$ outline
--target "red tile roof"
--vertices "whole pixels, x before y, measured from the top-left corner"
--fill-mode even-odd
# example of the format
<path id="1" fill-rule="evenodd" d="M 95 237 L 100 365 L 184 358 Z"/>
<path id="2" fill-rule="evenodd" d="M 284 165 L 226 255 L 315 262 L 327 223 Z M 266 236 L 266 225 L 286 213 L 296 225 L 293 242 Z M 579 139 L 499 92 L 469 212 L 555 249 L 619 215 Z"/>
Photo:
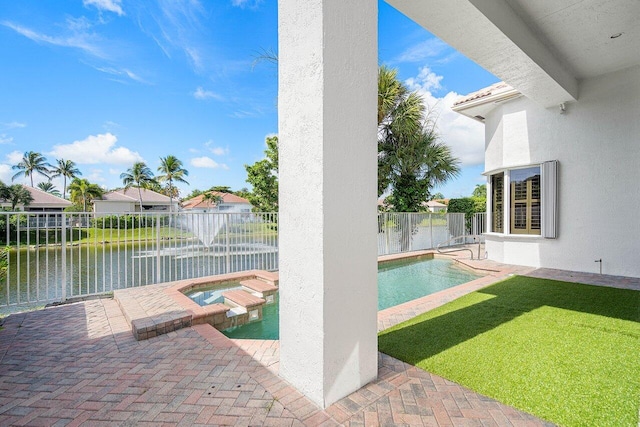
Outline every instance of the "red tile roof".
<path id="1" fill-rule="evenodd" d="M 452 106 L 456 107 L 466 103 L 484 98 L 491 96 L 496 96 L 514 90 L 514 88 L 508 84 L 504 82 L 499 82 L 490 86 L 469 94 L 458 99 Z"/>
<path id="2" fill-rule="evenodd" d="M 33 200 L 28 206 L 32 208 L 37 207 L 66 207 L 72 205 L 72 203 L 64 199 L 30 186 L 22 185 L 22 186 L 29 191 L 33 199 Z"/>
<path id="3" fill-rule="evenodd" d="M 204 194 L 200 195 L 187 200 L 182 203 L 182 207 L 185 209 L 204 208 L 211 208 L 217 206 L 216 204 L 209 201 L 204 201 Z M 228 204 L 251 204 L 248 200 L 233 194 L 214 191 L 211 194 L 222 197 L 223 203 Z"/>
<path id="4" fill-rule="evenodd" d="M 131 187 L 127 189 L 120 189 L 109 192 L 103 195 L 102 200 L 115 201 L 137 202 L 139 200 L 138 189 L 137 187 Z M 145 189 L 141 189 L 142 201 L 144 203 L 170 203 L 170 199 L 169 197 L 151 190 Z"/>

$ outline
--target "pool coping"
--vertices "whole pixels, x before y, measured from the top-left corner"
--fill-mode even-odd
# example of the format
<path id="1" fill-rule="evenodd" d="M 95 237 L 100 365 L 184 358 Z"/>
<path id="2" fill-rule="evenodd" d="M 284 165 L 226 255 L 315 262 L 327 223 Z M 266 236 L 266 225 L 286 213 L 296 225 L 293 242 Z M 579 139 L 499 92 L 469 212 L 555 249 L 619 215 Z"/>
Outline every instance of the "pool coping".
<path id="1" fill-rule="evenodd" d="M 118 290 L 114 291 L 114 298 L 118 303 L 127 321 L 136 340 L 144 340 L 183 328 L 201 324 L 224 325 L 230 307 L 219 303 L 201 306 L 182 293 L 188 289 L 195 289 L 213 284 L 222 284 L 259 278 L 278 285 L 279 273 L 260 270 L 247 270 L 247 271 L 176 281 Z M 377 259 L 379 264 L 393 261 L 411 259 L 451 259 L 461 267 L 486 274 L 483 277 L 407 302 L 379 311 L 377 315 L 378 321 L 377 330 L 381 331 L 453 300 L 461 296 L 479 289 L 501 280 L 511 274 L 525 274 L 534 269 L 528 267 L 510 266 L 487 261 L 462 259 L 456 254 L 440 254 L 433 250 L 423 250 L 411 252 L 381 256 Z"/>
<path id="2" fill-rule="evenodd" d="M 278 273 L 262 270 L 250 270 L 240 272 L 154 284 L 133 288 L 123 289 L 114 291 L 114 300 L 117 301 L 127 321 L 130 325 L 132 333 L 136 340 L 145 340 L 183 328 L 201 324 L 223 324 L 231 307 L 218 303 L 201 306 L 183 293 L 184 291 L 214 285 L 222 285 L 252 279 L 262 279 L 276 285 L 278 284 Z"/>

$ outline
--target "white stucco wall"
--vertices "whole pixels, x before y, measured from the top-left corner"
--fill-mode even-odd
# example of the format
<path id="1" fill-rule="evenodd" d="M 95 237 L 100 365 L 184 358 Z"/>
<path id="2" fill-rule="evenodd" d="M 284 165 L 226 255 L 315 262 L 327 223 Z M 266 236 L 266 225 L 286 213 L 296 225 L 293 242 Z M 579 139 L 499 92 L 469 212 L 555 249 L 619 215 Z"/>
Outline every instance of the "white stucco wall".
<path id="1" fill-rule="evenodd" d="M 105 201 L 100 201 L 96 200 L 94 203 L 94 212 L 97 214 L 127 213 L 136 211 L 136 203 L 134 202 Z"/>
<path id="2" fill-rule="evenodd" d="M 488 235 L 486 248 L 490 258 L 505 263 L 590 272 L 598 272 L 599 266 L 594 260 L 603 259 L 603 273 L 608 274 L 640 277 L 640 190 L 640 67 L 636 67 L 581 81 L 579 102 L 567 104 L 566 114 L 559 114 L 559 108 L 545 109 L 525 97 L 498 105 L 486 120 L 486 170 L 559 160 L 559 237 L 555 239 Z"/>
<path id="3" fill-rule="evenodd" d="M 279 0 L 279 152 L 280 336 L 280 374 L 317 404 L 325 407 L 371 381 L 377 376 L 377 281 L 376 214 L 377 184 L 376 138 L 377 72 L 377 0 L 357 0 L 345 2 L 332 0 Z"/>

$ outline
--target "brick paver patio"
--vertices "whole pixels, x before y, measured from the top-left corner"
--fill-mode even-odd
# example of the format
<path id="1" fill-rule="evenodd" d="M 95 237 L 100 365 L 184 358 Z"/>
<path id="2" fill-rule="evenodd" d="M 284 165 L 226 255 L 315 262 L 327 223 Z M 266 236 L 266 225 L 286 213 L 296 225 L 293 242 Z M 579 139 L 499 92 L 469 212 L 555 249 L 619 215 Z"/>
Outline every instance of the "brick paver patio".
<path id="1" fill-rule="evenodd" d="M 259 425 L 442 426 L 540 426 L 544 422 L 444 379 L 380 353 L 379 379 L 322 411 L 278 376 L 279 345 L 277 341 L 245 340 L 230 340 L 208 324 L 192 326 L 143 341 L 136 341 L 131 333 L 130 327 L 116 301 L 105 298 L 9 316 L 5 320 L 0 336 L 0 425 L 89 425 L 93 426 L 132 425 Z M 380 312 L 379 327 L 383 328 L 502 278 L 511 273 L 527 273 L 531 270 L 494 264 L 490 275 L 468 284 L 403 305 L 404 309 Z M 543 270 L 530 274 L 556 278 L 571 278 L 568 272 Z M 622 286 L 639 289 L 637 281 Z M 613 279 L 601 278 L 604 285 Z M 578 279 L 590 280 L 579 274 Z"/>

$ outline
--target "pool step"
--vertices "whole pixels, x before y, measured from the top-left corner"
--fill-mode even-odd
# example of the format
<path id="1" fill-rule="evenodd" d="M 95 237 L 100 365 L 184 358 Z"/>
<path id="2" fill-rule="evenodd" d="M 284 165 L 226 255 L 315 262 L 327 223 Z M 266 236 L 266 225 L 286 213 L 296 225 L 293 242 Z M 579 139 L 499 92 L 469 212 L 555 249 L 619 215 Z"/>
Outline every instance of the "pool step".
<path id="1" fill-rule="evenodd" d="M 232 308 L 227 311 L 226 315 L 228 318 L 238 316 L 247 313 L 247 309 L 244 307 L 237 306 Z"/>
<path id="2" fill-rule="evenodd" d="M 231 291 L 227 291 L 222 294 L 224 298 L 224 304 L 231 306 L 238 306 L 246 308 L 250 308 L 264 304 L 265 300 L 250 293 L 243 290 L 233 290 Z"/>
<path id="3" fill-rule="evenodd" d="M 248 279 L 240 282 L 240 285 L 246 290 L 256 296 L 261 298 L 266 296 L 272 294 L 278 290 L 278 287 L 271 283 L 258 279 Z"/>

